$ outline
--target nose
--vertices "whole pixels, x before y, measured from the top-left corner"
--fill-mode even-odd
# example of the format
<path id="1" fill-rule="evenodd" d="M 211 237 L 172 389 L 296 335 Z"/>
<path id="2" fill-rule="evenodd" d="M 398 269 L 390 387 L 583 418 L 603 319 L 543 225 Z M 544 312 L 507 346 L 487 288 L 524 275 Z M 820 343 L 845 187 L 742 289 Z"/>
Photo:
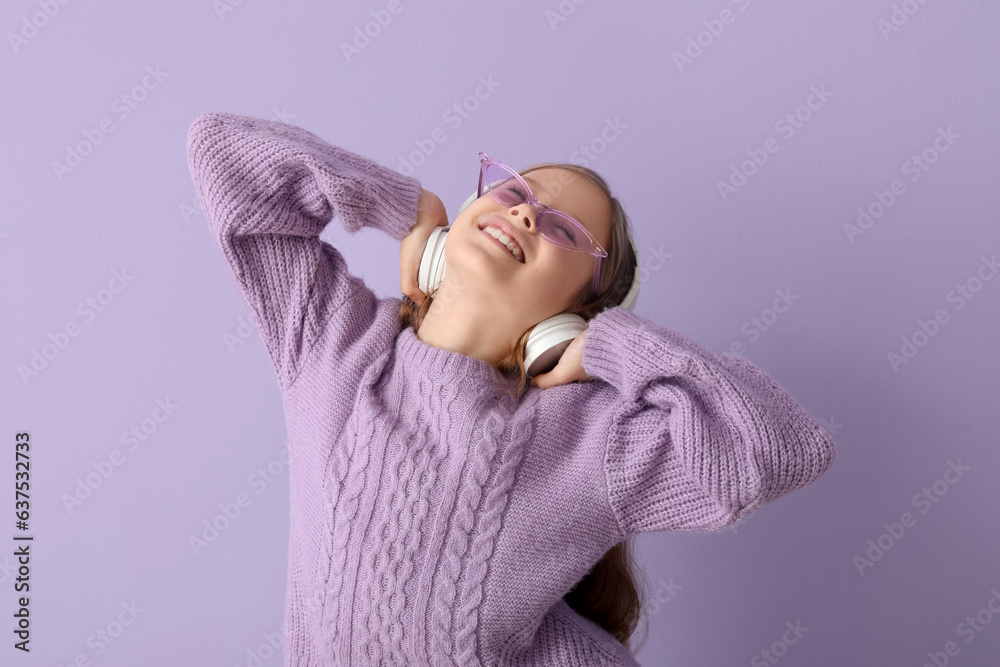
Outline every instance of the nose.
<path id="1" fill-rule="evenodd" d="M 517 226 L 522 226 L 532 231 L 536 231 L 536 224 L 538 212 L 536 206 L 531 202 L 526 201 L 509 207 L 508 214 L 517 218 Z"/>

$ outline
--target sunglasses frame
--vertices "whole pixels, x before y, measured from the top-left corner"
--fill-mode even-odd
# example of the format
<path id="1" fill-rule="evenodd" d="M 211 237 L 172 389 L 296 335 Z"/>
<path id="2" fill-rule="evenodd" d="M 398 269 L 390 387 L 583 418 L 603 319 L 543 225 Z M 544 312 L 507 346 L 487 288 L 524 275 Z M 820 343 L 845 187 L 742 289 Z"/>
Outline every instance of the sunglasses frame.
<path id="1" fill-rule="evenodd" d="M 479 152 L 480 170 L 478 193 L 478 197 L 483 197 L 484 191 L 485 172 L 489 166 L 494 164 L 502 168 L 516 178 L 527 194 L 526 202 L 534 206 L 536 210 L 536 223 L 542 218 L 543 214 L 555 214 L 567 220 L 577 227 L 592 243 L 593 249 L 588 251 L 562 245 L 553 241 L 538 228 L 540 235 L 548 242 L 561 248 L 594 256 L 595 263 L 592 287 L 592 293 L 596 296 L 600 273 L 601 259 L 608 256 L 607 252 L 587 229 L 584 225 L 566 213 L 542 204 L 535 196 L 520 174 L 507 165 L 491 157 L 483 152 Z M 508 208 L 512 207 L 499 200 L 493 188 L 489 191 L 498 203 Z"/>

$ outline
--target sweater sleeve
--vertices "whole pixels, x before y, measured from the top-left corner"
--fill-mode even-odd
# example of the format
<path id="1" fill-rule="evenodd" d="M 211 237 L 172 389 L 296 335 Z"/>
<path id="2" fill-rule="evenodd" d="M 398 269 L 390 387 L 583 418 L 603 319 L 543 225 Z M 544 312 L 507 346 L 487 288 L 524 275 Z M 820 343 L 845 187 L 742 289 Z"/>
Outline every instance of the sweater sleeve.
<path id="1" fill-rule="evenodd" d="M 197 117 L 188 130 L 187 145 L 188 165 L 209 226 L 253 315 L 284 391 L 294 382 L 311 347 L 327 325 L 356 335 L 368 328 L 374 315 L 363 299 L 350 298 L 361 292 L 371 293 L 362 280 L 349 274 L 343 256 L 318 236 L 335 215 L 350 234 L 364 226 L 377 227 L 396 240 L 402 240 L 416 221 L 420 182 L 325 141 L 304 129 L 284 123 L 226 113 L 208 113 Z"/>
<path id="2" fill-rule="evenodd" d="M 604 465 L 610 505 L 624 534 L 665 530 L 714 530 L 732 524 L 771 500 L 813 482 L 830 467 L 836 455 L 832 439 L 783 388 L 746 359 L 730 354 L 716 355 L 679 334 L 617 306 L 591 319 L 582 355 L 585 373 L 612 386 L 614 394 Z"/>

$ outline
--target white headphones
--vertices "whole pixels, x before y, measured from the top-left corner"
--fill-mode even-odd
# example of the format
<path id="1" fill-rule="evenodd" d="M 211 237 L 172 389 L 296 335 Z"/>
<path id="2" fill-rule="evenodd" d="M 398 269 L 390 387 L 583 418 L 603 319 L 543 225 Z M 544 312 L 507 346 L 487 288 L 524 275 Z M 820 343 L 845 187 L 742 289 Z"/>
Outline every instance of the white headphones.
<path id="1" fill-rule="evenodd" d="M 574 313 L 562 313 L 542 321 L 534 327 L 526 343 L 524 366 L 529 379 L 554 368 L 569 343 L 587 328 L 587 320 Z M 445 273 L 445 246 L 450 225 L 435 227 L 427 241 L 418 271 L 418 286 L 425 294 L 429 294 L 440 285 Z M 638 296 L 640 284 L 640 273 L 637 265 L 632 286 L 620 305 L 632 312 Z M 479 196 L 474 192 L 459 209 L 456 218 Z"/>

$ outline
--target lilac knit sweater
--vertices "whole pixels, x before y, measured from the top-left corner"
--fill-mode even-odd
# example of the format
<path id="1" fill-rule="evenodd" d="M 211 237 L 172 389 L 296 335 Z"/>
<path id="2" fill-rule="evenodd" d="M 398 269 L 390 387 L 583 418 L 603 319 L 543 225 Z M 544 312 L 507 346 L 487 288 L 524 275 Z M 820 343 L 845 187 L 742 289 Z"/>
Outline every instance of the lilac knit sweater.
<path id="1" fill-rule="evenodd" d="M 825 431 L 774 381 L 741 356 L 713 354 L 685 337 L 621 308 L 608 309 L 591 320 L 583 352 L 584 370 L 597 380 L 543 389 L 529 387 L 519 400 L 502 394 L 496 369 L 481 360 L 430 346 L 397 323 L 398 298 L 380 298 L 348 270 L 344 256 L 318 236 L 336 215 L 350 234 L 370 225 L 401 241 L 416 219 L 420 183 L 289 124 L 224 113 L 207 113 L 190 125 L 187 147 L 190 171 L 209 225 L 259 329 L 282 390 L 290 451 L 291 508 L 285 619 L 285 665 L 638 666 L 629 651 L 598 625 L 577 614 L 561 599 L 608 550 L 631 533 L 724 528 L 769 501 L 812 482 L 832 464 L 835 447 Z"/>

